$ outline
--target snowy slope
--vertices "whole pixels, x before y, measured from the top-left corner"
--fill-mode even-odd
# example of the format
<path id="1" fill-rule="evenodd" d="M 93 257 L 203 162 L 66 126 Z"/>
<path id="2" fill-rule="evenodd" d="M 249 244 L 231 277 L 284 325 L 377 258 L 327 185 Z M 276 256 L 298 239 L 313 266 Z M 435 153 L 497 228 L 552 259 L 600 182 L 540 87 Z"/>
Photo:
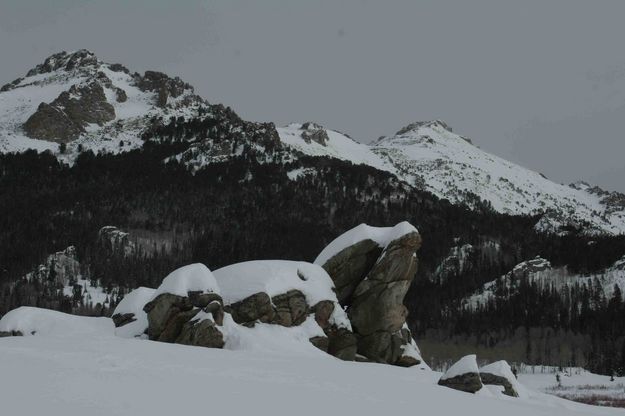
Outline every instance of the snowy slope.
<path id="1" fill-rule="evenodd" d="M 469 139 L 454 133 L 444 122 L 437 120 L 428 122 L 417 122 L 403 128 L 393 136 L 383 137 L 370 145 L 359 143 L 340 133 L 326 129 L 328 140 L 324 143 L 304 139 L 302 124 L 292 124 L 278 130 L 281 140 L 286 144 L 308 155 L 334 157 L 358 164 L 366 164 L 392 173 L 411 184 L 452 202 L 474 206 L 477 198 L 481 201 L 488 201 L 496 212 L 517 215 L 536 215 L 546 213 L 535 226 L 540 231 L 559 233 L 562 226 L 569 225 L 584 229 L 587 234 L 607 233 L 612 234 L 625 234 L 625 196 L 614 192 L 606 192 L 581 182 L 571 186 L 559 185 L 540 174 L 488 153 L 473 145 Z"/>
<path id="2" fill-rule="evenodd" d="M 0 152 L 19 152 L 27 149 L 50 150 L 63 159 L 70 161 L 79 144 L 85 150 L 117 152 L 142 146 L 141 133 L 147 128 L 152 117 L 168 118 L 174 116 L 192 117 L 197 115 L 198 107 L 205 103 L 193 93 L 193 89 L 189 85 L 178 97 L 169 96 L 165 106 L 157 106 L 158 95 L 156 91 L 139 87 L 142 77 L 138 74 L 133 74 L 119 65 L 105 63 L 101 61 L 90 51 L 81 50 L 73 52 L 56 54 L 48 58 L 45 62 L 30 70 L 27 75 L 4 86 L 0 92 Z M 73 86 L 85 85 L 91 82 L 97 82 L 103 87 L 107 102 L 113 106 L 116 118 L 101 125 L 93 124 L 87 126 L 85 133 L 67 146 L 67 154 L 59 155 L 59 143 L 28 137 L 22 126 L 35 111 L 41 103 L 51 103 L 62 93 L 68 91 Z M 126 98 L 122 103 L 116 98 L 118 89 L 125 93 Z"/>
<path id="3" fill-rule="evenodd" d="M 314 156 L 324 156 L 331 157 L 351 162 L 355 164 L 363 164 L 395 173 L 393 169 L 383 159 L 375 153 L 372 148 L 356 141 L 344 134 L 335 131 L 324 129 L 320 126 L 312 123 L 292 123 L 284 127 L 277 128 L 278 133 L 282 142 L 295 149 L 307 155 Z M 322 130 L 327 136 L 324 143 L 313 140 L 305 140 L 306 132 L 316 131 Z"/>
<path id="4" fill-rule="evenodd" d="M 438 415 L 479 414 L 484 416 L 505 414 L 509 416 L 550 415 L 620 415 L 623 410 L 586 406 L 530 390 L 528 398 L 511 398 L 486 388 L 474 395 L 435 385 L 441 373 L 423 370 L 374 364 L 341 361 L 313 349 L 267 351 L 261 346 L 270 339 L 259 339 L 260 349 L 249 343 L 245 350 L 221 350 L 119 338 L 112 335 L 109 329 L 97 334 L 73 334 L 69 332 L 25 337 L 0 338 L 0 377 L 2 412 L 14 416 L 46 414 L 57 415 L 117 415 L 228 414 L 235 415 L 265 413 L 276 415 L 301 415 L 337 414 L 346 415 L 412 414 L 419 410 Z"/>
<path id="5" fill-rule="evenodd" d="M 417 122 L 404 127 L 394 135 L 381 138 L 371 145 L 363 144 L 342 133 L 326 129 L 314 123 L 292 124 L 277 129 L 270 123 L 249 123 L 239 120 L 234 112 L 221 106 L 212 106 L 193 93 L 193 88 L 179 79 L 150 71 L 143 75 L 132 73 L 121 65 L 104 63 L 89 51 L 80 50 L 75 52 L 55 54 L 20 78 L 0 88 L 0 152 L 22 151 L 27 149 L 50 150 L 65 161 L 73 161 L 79 147 L 85 150 L 118 152 L 140 147 L 143 143 L 141 136 L 153 128 L 152 120 L 160 117 L 165 125 L 172 118 L 199 121 L 209 118 L 215 130 L 203 137 L 193 137 L 189 148 L 180 154 L 170 156 L 195 170 L 210 164 L 241 156 L 243 152 L 253 155 L 255 160 L 285 163 L 295 160 L 294 153 L 335 158 L 390 172 L 410 184 L 456 203 L 474 207 L 481 201 L 487 201 L 495 211 L 509 214 L 542 215 L 535 226 L 539 231 L 554 233 L 565 232 L 572 227 L 590 234 L 625 234 L 625 195 L 614 192 L 607 192 L 582 182 L 567 186 L 555 183 L 539 174 L 481 150 L 464 137 L 456 134 L 442 121 Z M 50 104 L 72 89 L 96 84 L 102 87 L 107 101 L 115 111 L 113 119 L 105 122 L 88 124 L 78 138 L 70 140 L 64 155 L 59 152 L 59 143 L 32 138 L 27 135 L 24 124 L 37 110 L 41 103 Z M 286 173 L 293 180 L 314 173 L 309 169 L 299 168 Z"/>
<path id="6" fill-rule="evenodd" d="M 553 287 L 558 290 L 568 285 L 570 287 L 577 285 L 591 285 L 597 282 L 602 287 L 607 298 L 611 298 L 614 291 L 614 286 L 617 285 L 621 291 L 625 293 L 625 256 L 601 272 L 583 275 L 572 273 L 565 266 L 553 268 L 548 260 L 538 257 L 531 260 L 520 263 L 511 271 L 498 279 L 487 283 L 477 292 L 463 300 L 464 305 L 474 308 L 479 304 L 484 304 L 490 299 L 514 293 L 520 283 L 521 279 L 527 279 L 531 282 L 535 282 L 538 288 L 544 288 Z"/>

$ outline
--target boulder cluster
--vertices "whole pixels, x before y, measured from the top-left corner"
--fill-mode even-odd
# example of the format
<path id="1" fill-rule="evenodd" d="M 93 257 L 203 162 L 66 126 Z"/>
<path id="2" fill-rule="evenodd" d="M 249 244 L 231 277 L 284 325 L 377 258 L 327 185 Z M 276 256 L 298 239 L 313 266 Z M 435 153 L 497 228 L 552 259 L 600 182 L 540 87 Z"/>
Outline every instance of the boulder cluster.
<path id="1" fill-rule="evenodd" d="M 443 386 L 462 391 L 471 393 L 475 393 L 482 389 L 484 385 L 499 386 L 503 389 L 501 393 L 513 397 L 519 397 L 519 393 L 520 387 L 509 365 L 506 361 L 498 361 L 480 368 L 478 367 L 475 355 L 468 355 L 463 357 L 451 366 L 440 378 L 438 384 Z"/>
<path id="2" fill-rule="evenodd" d="M 416 251 L 419 247 L 420 237 L 414 227 L 399 227 L 380 229 L 361 225 L 338 238 L 328 247 L 333 254 L 328 257 L 327 249 L 317 260 L 328 259 L 321 264 L 289 261 L 257 261 L 235 264 L 212 272 L 202 264 L 189 265 L 172 272 L 156 290 L 140 288 L 126 296 L 113 315 L 115 326 L 126 336 L 144 337 L 157 341 L 217 348 L 222 348 L 242 327 L 253 328 L 258 325 L 277 325 L 288 328 L 304 328 L 312 345 L 340 359 L 369 361 L 406 366 L 418 365 L 421 361 L 418 349 L 405 322 L 407 311 L 401 302 L 416 271 Z M 361 238 L 359 232 L 364 229 L 377 231 L 375 239 Z M 346 239 L 353 242 L 345 246 Z"/>

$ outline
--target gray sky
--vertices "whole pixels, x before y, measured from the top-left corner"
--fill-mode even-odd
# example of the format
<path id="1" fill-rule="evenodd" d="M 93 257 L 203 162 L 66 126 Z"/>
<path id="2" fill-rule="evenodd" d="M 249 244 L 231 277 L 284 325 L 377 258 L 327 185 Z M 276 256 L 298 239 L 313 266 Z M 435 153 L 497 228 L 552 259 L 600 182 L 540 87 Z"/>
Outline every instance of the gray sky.
<path id="1" fill-rule="evenodd" d="M 153 69 L 180 76 L 211 102 L 228 104 L 246 119 L 285 124 L 292 121 L 315 121 L 365 142 L 393 132 L 412 121 L 440 118 L 484 149 L 538 171 L 561 183 L 584 179 L 609 189 L 625 191 L 625 53 L 625 2 L 621 1 L 367 1 L 257 0 L 189 1 L 0 0 L 0 85 L 13 80 L 55 51 L 88 48 L 107 62 L 119 62 L 138 72 Z"/>

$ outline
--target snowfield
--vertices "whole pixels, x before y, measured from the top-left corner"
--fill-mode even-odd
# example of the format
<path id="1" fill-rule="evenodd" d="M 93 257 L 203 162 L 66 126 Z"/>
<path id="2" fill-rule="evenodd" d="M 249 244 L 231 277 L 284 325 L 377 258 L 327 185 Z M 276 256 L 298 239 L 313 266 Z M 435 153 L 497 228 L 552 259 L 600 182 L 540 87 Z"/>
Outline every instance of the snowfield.
<path id="1" fill-rule="evenodd" d="M 108 319 L 77 317 L 34 308 L 20 308 L 0 320 L 0 331 L 14 325 L 19 316 L 21 324 L 40 330 L 33 336 L 0 338 L 0 399 L 2 414 L 14 416 L 50 415 L 122 415 L 227 414 L 317 415 L 326 413 L 347 415 L 416 414 L 456 415 L 461 414 L 521 416 L 536 415 L 623 415 L 623 410 L 588 406 L 530 390 L 527 398 L 512 398 L 500 394 L 496 388 L 485 388 L 474 395 L 436 385 L 441 373 L 414 368 L 403 368 L 386 365 L 340 361 L 302 342 L 283 342 L 289 328 L 275 328 L 261 336 L 244 336 L 229 349 L 212 349 L 115 337 L 112 323 L 102 324 Z M 44 331 L 36 323 L 55 323 L 54 330 Z M 75 323 L 79 330 L 58 323 Z"/>
<path id="2" fill-rule="evenodd" d="M 404 181 L 457 204 L 464 204 L 470 207 L 475 205 L 472 195 L 477 196 L 480 201 L 488 201 L 496 212 L 514 215 L 537 215 L 547 213 L 536 223 L 536 229 L 543 232 L 560 233 L 563 225 L 570 225 L 582 229 L 588 234 L 625 234 L 625 206 L 619 201 L 625 197 L 615 192 L 607 192 L 582 182 L 568 186 L 551 181 L 543 175 L 481 150 L 468 139 L 453 132 L 449 126 L 440 120 L 413 123 L 403 128 L 394 135 L 381 138 L 369 145 L 356 141 L 341 133 L 326 129 L 328 139 L 325 145 L 312 141 L 304 141 L 302 124 L 292 124 L 278 129 L 281 141 L 294 149 L 311 156 L 327 156 L 349 161 L 355 164 L 365 164 L 394 174 Z"/>

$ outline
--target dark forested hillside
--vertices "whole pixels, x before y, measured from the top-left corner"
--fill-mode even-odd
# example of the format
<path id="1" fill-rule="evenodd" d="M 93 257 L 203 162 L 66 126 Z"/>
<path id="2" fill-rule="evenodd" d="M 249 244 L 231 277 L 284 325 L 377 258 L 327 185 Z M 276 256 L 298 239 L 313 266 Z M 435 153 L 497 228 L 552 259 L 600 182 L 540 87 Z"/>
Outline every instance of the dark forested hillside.
<path id="1" fill-rule="evenodd" d="M 72 166 L 62 164 L 52 154 L 31 152 L 0 155 L 0 314 L 24 303 L 72 309 L 67 303 L 48 301 L 59 294 L 38 288 L 31 282 L 14 283 L 51 253 L 75 245 L 85 274 L 106 288 L 117 287 L 156 286 L 166 274 L 178 266 L 192 262 L 202 262 L 213 269 L 236 262 L 253 259 L 298 259 L 312 261 L 327 243 L 346 230 L 360 223 L 384 226 L 407 220 L 417 226 L 423 237 L 418 276 L 406 300 L 414 333 L 424 336 L 432 329 L 443 331 L 445 337 L 467 332 L 476 333 L 504 328 L 512 333 L 519 327 L 552 326 L 538 311 L 504 322 L 497 319 L 502 306 L 491 305 L 470 315 L 458 307 L 458 299 L 506 272 L 517 263 L 540 254 L 556 264 L 567 264 L 579 271 L 594 271 L 606 267 L 625 253 L 625 238 L 596 238 L 591 246 L 588 238 L 575 235 L 556 237 L 536 234 L 533 227 L 537 218 L 510 216 L 494 213 L 484 203 L 481 209 L 469 210 L 410 187 L 390 174 L 369 167 L 327 158 L 299 157 L 287 162 L 260 161 L 248 153 L 192 171 L 177 161 L 163 163 L 167 157 L 188 150 L 189 141 L 167 139 L 147 142 L 142 149 L 116 155 L 82 152 Z M 457 240 L 477 245 L 486 240 L 497 242 L 499 249 L 487 259 L 482 258 L 470 271 L 439 284 L 430 281 L 434 270 Z M 104 250 L 97 240 L 100 227 L 114 225 L 135 235 L 152 235 L 152 241 L 126 257 Z M 286 172 L 307 167 L 310 173 L 291 180 Z M 573 332 L 588 333 L 584 325 L 570 324 L 563 328 Z M 539 292 L 538 305 L 552 305 L 552 299 Z"/>

